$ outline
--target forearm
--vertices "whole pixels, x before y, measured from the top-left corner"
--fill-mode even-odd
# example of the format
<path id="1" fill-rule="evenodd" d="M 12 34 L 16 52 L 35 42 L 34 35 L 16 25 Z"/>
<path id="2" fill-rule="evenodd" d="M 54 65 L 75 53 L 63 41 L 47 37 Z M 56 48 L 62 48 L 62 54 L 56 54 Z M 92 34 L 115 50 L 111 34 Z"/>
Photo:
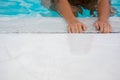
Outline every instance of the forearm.
<path id="1" fill-rule="evenodd" d="M 67 22 L 71 21 L 75 19 L 76 19 L 72 12 L 70 5 L 68 1 L 69 0 L 59 0 L 58 4 L 57 2 L 57 7 L 60 14 L 64 17 Z"/>
<path id="2" fill-rule="evenodd" d="M 110 13 L 110 5 L 109 0 L 99 0 L 98 3 L 98 17 L 99 15 L 98 19 L 103 21 L 107 21 L 109 19 Z"/>

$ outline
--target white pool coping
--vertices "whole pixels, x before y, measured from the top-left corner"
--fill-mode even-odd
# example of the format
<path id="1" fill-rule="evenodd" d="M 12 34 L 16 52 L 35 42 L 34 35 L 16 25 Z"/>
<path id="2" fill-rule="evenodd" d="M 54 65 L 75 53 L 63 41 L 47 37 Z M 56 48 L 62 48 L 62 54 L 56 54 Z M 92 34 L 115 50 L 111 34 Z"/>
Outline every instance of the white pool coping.
<path id="1" fill-rule="evenodd" d="M 45 18 L 44 17 L 34 18 L 27 17 L 26 19 L 26 17 L 24 18 L 25 17 L 19 18 L 15 17 L 11 18 L 5 17 L 1 17 L 0 20 L 0 33 L 67 33 L 67 25 L 64 19 L 62 18 L 53 18 L 49 17 Z M 93 25 L 93 23 L 98 19 L 94 18 L 79 18 L 79 20 L 83 22 L 87 25 L 88 29 L 86 32 L 87 33 L 94 33 L 98 32 Z M 110 23 L 113 29 L 113 33 L 119 33 L 120 31 L 120 18 L 118 17 L 111 17 L 110 19 Z"/>

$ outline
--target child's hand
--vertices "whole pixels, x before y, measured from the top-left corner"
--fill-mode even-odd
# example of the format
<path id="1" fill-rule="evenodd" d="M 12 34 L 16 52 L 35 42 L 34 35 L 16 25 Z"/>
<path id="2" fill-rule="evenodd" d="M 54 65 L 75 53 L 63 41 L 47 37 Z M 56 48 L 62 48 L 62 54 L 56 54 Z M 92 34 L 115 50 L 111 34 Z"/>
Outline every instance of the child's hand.
<path id="1" fill-rule="evenodd" d="M 112 32 L 112 28 L 108 21 L 105 21 L 100 20 L 96 21 L 94 25 L 95 25 L 96 29 L 100 31 L 102 33 L 108 33 Z"/>
<path id="2" fill-rule="evenodd" d="M 85 24 L 77 20 L 72 20 L 74 21 L 69 21 L 68 24 L 68 32 L 71 33 L 80 33 L 86 30 L 87 30 L 87 28 Z"/>

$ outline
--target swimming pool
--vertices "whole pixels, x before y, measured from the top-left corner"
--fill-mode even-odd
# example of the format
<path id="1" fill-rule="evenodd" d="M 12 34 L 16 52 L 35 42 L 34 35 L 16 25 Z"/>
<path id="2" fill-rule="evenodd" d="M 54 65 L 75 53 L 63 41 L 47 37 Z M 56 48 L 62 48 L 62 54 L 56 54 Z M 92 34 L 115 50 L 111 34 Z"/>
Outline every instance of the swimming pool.
<path id="1" fill-rule="evenodd" d="M 1 5 L 0 6 L 0 16 L 10 16 L 8 17 L 15 16 L 29 16 L 36 17 L 40 16 L 41 18 L 41 16 L 48 17 L 59 17 L 59 14 L 54 11 L 46 9 L 43 5 L 40 4 L 41 0 L 0 0 L 0 4 L 3 4 Z M 113 16 L 116 17 L 120 17 L 120 0 L 113 0 L 111 1 L 112 5 L 113 6 L 115 7 L 118 13 L 115 15 Z M 79 17 L 90 17 L 89 11 L 88 10 L 84 10 L 84 13 L 86 14 L 82 15 L 79 14 Z"/>

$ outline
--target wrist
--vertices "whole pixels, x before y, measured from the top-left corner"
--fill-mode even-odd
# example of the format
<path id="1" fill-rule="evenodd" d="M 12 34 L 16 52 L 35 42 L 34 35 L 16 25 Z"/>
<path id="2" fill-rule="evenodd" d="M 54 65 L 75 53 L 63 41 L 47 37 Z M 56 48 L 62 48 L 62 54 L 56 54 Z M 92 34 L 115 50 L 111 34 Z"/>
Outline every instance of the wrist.
<path id="1" fill-rule="evenodd" d="M 99 16 L 98 19 L 100 21 L 109 21 L 109 16 Z"/>
<path id="2" fill-rule="evenodd" d="M 107 22 L 110 20 L 106 18 L 98 18 L 98 21 L 102 21 Z"/>
<path id="3" fill-rule="evenodd" d="M 73 23 L 79 20 L 76 18 L 71 18 L 66 20 L 68 24 L 69 23 Z"/>

